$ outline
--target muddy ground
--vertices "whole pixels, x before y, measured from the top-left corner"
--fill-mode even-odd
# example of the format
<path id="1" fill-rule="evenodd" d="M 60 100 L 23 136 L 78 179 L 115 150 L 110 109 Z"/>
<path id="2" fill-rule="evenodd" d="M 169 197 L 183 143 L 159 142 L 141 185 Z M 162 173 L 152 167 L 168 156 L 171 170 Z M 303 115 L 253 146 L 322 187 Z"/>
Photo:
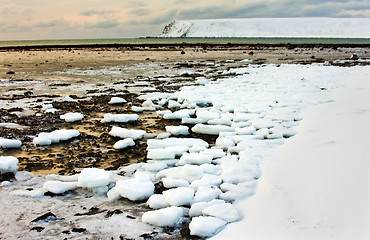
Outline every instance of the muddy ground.
<path id="1" fill-rule="evenodd" d="M 204 48 L 200 47 L 163 46 L 155 49 L 146 47 L 126 48 L 78 48 L 22 50 L 0 50 L 1 63 L 0 68 L 0 123 L 17 123 L 18 127 L 0 127 L 0 137 L 22 140 L 22 149 L 0 149 L 0 155 L 5 156 L 11 155 L 19 158 L 19 168 L 37 174 L 70 174 L 75 173 L 86 167 L 97 167 L 112 170 L 131 163 L 146 161 L 146 139 L 165 131 L 166 125 L 180 125 L 179 121 L 164 120 L 154 112 L 139 113 L 139 120 L 125 124 L 100 122 L 105 113 L 134 113 L 130 106 L 141 106 L 143 100 L 139 98 L 145 91 L 174 92 L 183 86 L 195 84 L 196 77 L 205 77 L 211 81 L 229 76 L 223 71 L 233 68 L 246 66 L 251 63 L 239 62 L 244 59 L 250 59 L 254 65 L 273 64 L 318 64 L 349 66 L 369 64 L 370 48 L 326 47 L 301 48 L 248 46 L 227 48 L 223 47 Z M 136 141 L 136 146 L 117 151 L 111 146 L 120 139 L 108 135 L 112 126 L 117 126 L 144 130 L 148 133 L 143 140 Z M 58 129 L 78 129 L 81 134 L 78 138 L 49 146 L 34 146 L 31 140 L 41 132 L 49 132 Z M 84 120 L 74 123 L 65 123 L 59 116 L 68 112 L 83 112 Z M 124 97 L 128 103 L 117 105 L 107 104 L 112 96 Z M 44 112 L 40 106 L 50 102 L 58 111 L 54 114 Z M 216 138 L 204 136 L 197 136 L 192 133 L 187 137 L 200 137 L 212 144 Z M 79 102 L 63 102 L 62 99 L 68 95 Z M 157 81 L 161 77 L 171 77 L 172 81 L 168 82 Z M 358 53 L 359 60 L 350 59 L 353 53 Z M 192 71 L 194 75 L 181 74 L 185 71 Z"/>

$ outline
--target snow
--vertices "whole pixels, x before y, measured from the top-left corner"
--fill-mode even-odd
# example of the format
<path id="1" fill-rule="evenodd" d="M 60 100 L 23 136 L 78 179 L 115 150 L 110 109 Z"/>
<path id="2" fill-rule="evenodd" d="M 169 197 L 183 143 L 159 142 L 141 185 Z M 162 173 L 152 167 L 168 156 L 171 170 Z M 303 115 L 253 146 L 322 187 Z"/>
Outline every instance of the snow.
<path id="1" fill-rule="evenodd" d="M 52 143 L 58 143 L 61 141 L 65 141 L 75 137 L 77 137 L 81 134 L 80 133 L 78 130 L 66 129 L 59 129 L 61 130 L 56 130 L 49 133 L 41 133 L 36 137 L 33 139 L 33 143 L 36 145 L 49 145 Z"/>
<path id="2" fill-rule="evenodd" d="M 174 159 L 175 157 L 175 152 L 173 149 L 163 148 L 160 148 L 156 149 L 148 149 L 147 157 L 148 159 L 159 160 Z"/>
<path id="3" fill-rule="evenodd" d="M 10 156 L 0 156 L 0 173 L 2 174 L 8 172 L 16 172 L 18 169 L 18 160 L 16 157 Z"/>
<path id="4" fill-rule="evenodd" d="M 111 177 L 111 173 L 103 169 L 91 168 L 86 168 L 81 171 L 81 172 L 78 178 L 78 186 L 81 187 L 94 188 L 99 187 L 103 187 L 108 185 L 110 181 Z"/>
<path id="5" fill-rule="evenodd" d="M 77 186 L 77 182 L 70 182 L 52 181 L 46 181 L 43 187 L 46 191 L 51 192 L 55 194 L 61 194 L 67 191 L 69 191 L 75 189 Z"/>
<path id="6" fill-rule="evenodd" d="M 181 179 L 164 178 L 162 178 L 163 186 L 166 188 L 170 188 L 185 187 L 189 187 L 189 182 L 185 180 Z"/>
<path id="7" fill-rule="evenodd" d="M 125 138 L 127 139 L 120 140 L 113 145 L 113 148 L 116 149 L 122 149 L 132 146 L 136 145 L 135 144 L 134 140 L 131 138 Z"/>
<path id="8" fill-rule="evenodd" d="M 20 148 L 22 144 L 23 143 L 19 140 L 11 139 L 1 138 L 0 136 L 0 147 L 4 149 L 9 148 Z"/>
<path id="9" fill-rule="evenodd" d="M 169 23 L 164 29 L 160 37 L 310 37 L 333 38 L 370 38 L 370 19 L 366 18 L 324 18 L 312 17 L 310 18 L 257 18 L 223 19 L 191 20 L 180 20 Z"/>
<path id="10" fill-rule="evenodd" d="M 219 218 L 215 217 L 205 217 L 202 216 L 198 217 L 194 217 L 189 225 L 191 235 L 195 235 L 201 237 L 205 237 L 203 238 L 209 237 L 215 234 L 221 230 L 226 224 L 227 222 Z"/>
<path id="11" fill-rule="evenodd" d="M 141 139 L 146 132 L 143 130 L 128 129 L 119 127 L 113 126 L 110 132 L 109 133 L 111 136 L 123 138 L 131 138 L 134 140 L 136 140 Z"/>
<path id="12" fill-rule="evenodd" d="M 167 227 L 172 227 L 179 223 L 183 214 L 183 209 L 179 207 L 176 207 L 172 206 L 167 208 L 151 211 L 145 212 L 142 217 L 143 222 L 158 226 Z"/>
<path id="13" fill-rule="evenodd" d="M 64 114 L 59 117 L 67 122 L 74 122 L 82 120 L 84 118 L 83 114 L 75 112 L 71 112 Z"/>
<path id="14" fill-rule="evenodd" d="M 112 97 L 108 103 L 109 104 L 119 104 L 128 102 L 123 98 L 117 97 Z"/>
<path id="15" fill-rule="evenodd" d="M 176 165 L 179 166 L 185 165 L 188 164 L 193 164 L 200 165 L 206 163 L 211 163 L 213 157 L 210 155 L 199 153 L 184 153 Z"/>
<path id="16" fill-rule="evenodd" d="M 297 129 L 297 135 L 290 139 L 265 161 L 262 167 L 263 174 L 257 185 L 256 193 L 245 201 L 241 201 L 236 205 L 245 217 L 242 221 L 231 224 L 223 231 L 211 239 L 240 238 L 247 236 L 253 239 L 367 239 L 370 233 L 365 223 L 369 222 L 370 211 L 367 206 L 370 199 L 370 190 L 362 187 L 364 183 L 369 182 L 370 178 L 367 172 L 370 163 L 366 161 L 370 156 L 367 150 L 369 129 L 365 127 L 370 117 L 369 108 L 369 94 L 370 84 L 367 80 L 370 67 L 357 67 L 348 69 L 335 77 L 335 81 L 345 83 L 344 87 L 334 90 L 332 94 L 334 101 L 316 106 L 305 112 Z M 342 128 L 350 124 L 351 128 Z"/>
<path id="17" fill-rule="evenodd" d="M 101 121 L 102 123 L 115 122 L 122 123 L 126 123 L 131 121 L 135 121 L 138 120 L 139 116 L 136 114 L 114 114 L 108 113 L 104 115 L 104 117 Z"/>
<path id="18" fill-rule="evenodd" d="M 210 125 L 200 124 L 196 124 L 191 130 L 196 133 L 211 135 L 219 135 L 221 131 L 222 132 L 230 132 L 234 131 L 234 128 L 229 126 L 221 125 Z"/>

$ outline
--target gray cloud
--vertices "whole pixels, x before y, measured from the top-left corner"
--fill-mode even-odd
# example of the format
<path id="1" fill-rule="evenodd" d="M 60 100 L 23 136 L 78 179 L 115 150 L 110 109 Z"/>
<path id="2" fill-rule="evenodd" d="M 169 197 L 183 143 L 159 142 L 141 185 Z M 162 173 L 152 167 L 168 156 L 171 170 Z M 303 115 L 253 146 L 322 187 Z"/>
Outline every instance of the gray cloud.
<path id="1" fill-rule="evenodd" d="M 34 27 L 38 27 L 42 28 L 49 27 L 53 27 L 57 25 L 58 23 L 58 21 L 56 20 L 53 20 L 44 22 L 39 22 L 35 24 L 34 23 Z"/>
<path id="2" fill-rule="evenodd" d="M 86 16 L 101 15 L 105 15 L 114 13 L 116 11 L 110 10 L 99 10 L 91 9 L 86 11 L 80 12 L 81 15 Z"/>
<path id="3" fill-rule="evenodd" d="M 104 21 L 100 21 L 95 23 L 89 23 L 85 24 L 85 27 L 90 28 L 98 28 L 102 29 L 109 28 L 117 27 L 119 24 L 120 23 L 116 20 L 108 20 Z"/>

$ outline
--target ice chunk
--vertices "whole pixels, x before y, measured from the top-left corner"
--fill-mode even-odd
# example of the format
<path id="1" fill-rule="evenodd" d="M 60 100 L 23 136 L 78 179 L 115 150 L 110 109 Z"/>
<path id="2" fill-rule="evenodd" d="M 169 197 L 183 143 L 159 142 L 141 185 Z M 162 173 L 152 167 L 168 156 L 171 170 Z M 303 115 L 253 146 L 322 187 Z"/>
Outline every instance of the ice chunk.
<path id="1" fill-rule="evenodd" d="M 235 130 L 236 134 L 241 135 L 250 135 L 254 133 L 255 131 L 256 133 L 256 128 L 252 126 L 248 126 L 250 127 L 236 128 Z"/>
<path id="2" fill-rule="evenodd" d="M 233 132 L 234 130 L 234 128 L 229 126 L 223 125 L 212 125 L 196 124 L 191 130 L 196 133 L 202 134 L 213 135 L 219 135 L 220 132 Z"/>
<path id="3" fill-rule="evenodd" d="M 167 132 L 162 133 L 158 134 L 156 138 L 159 139 L 163 139 L 167 138 L 171 136 L 171 134 Z"/>
<path id="4" fill-rule="evenodd" d="M 197 202 L 207 202 L 216 199 L 222 192 L 218 187 L 210 186 L 200 186 L 195 194 L 193 201 L 194 203 Z"/>
<path id="5" fill-rule="evenodd" d="M 168 166 L 165 161 L 162 161 L 158 162 L 153 162 L 144 164 L 141 168 L 146 171 L 155 172 L 157 172 L 167 168 Z"/>
<path id="6" fill-rule="evenodd" d="M 189 133 L 189 128 L 186 126 L 181 125 L 179 126 L 167 126 L 165 127 L 166 131 L 170 133 L 172 135 L 178 136 L 179 135 L 188 135 Z"/>
<path id="7" fill-rule="evenodd" d="M 158 209 L 165 208 L 170 206 L 165 200 L 164 195 L 160 194 L 154 194 L 148 199 L 147 204 L 150 208 L 154 209 Z"/>
<path id="8" fill-rule="evenodd" d="M 67 97 L 64 97 L 63 101 L 68 102 L 76 102 L 78 101 L 69 96 L 65 96 Z"/>
<path id="9" fill-rule="evenodd" d="M 127 139 L 120 140 L 113 145 L 113 148 L 116 149 L 122 149 L 126 148 L 130 146 L 134 146 L 135 144 L 135 143 L 132 138 L 125 138 Z"/>
<path id="10" fill-rule="evenodd" d="M 115 190 L 115 187 L 111 188 L 107 193 L 107 197 L 109 201 L 113 201 L 118 200 L 123 197 Z"/>
<path id="11" fill-rule="evenodd" d="M 215 199 L 209 202 L 199 202 L 193 203 L 189 211 L 189 216 L 192 217 L 196 217 L 202 215 L 202 211 L 206 208 L 210 206 L 218 204 L 222 204 L 226 202 L 224 200 L 216 199 Z"/>
<path id="12" fill-rule="evenodd" d="M 2 174 L 8 172 L 16 172 L 18 169 L 18 159 L 16 157 L 10 156 L 0 156 L 0 173 Z"/>
<path id="13" fill-rule="evenodd" d="M 109 100 L 108 104 L 117 104 L 124 103 L 128 102 L 123 98 L 117 97 L 112 97 L 110 101 Z"/>
<path id="14" fill-rule="evenodd" d="M 225 153 L 222 148 L 212 148 L 210 149 L 206 149 L 200 152 L 202 154 L 211 155 L 213 159 L 214 158 L 220 158 L 225 156 Z"/>
<path id="15" fill-rule="evenodd" d="M 176 101 L 172 100 L 169 100 L 168 104 L 168 108 L 177 108 L 181 107 L 181 104 Z"/>
<path id="16" fill-rule="evenodd" d="M 190 234 L 193 235 L 206 238 L 211 236 L 217 233 L 222 230 L 222 229 L 226 224 L 227 222 L 219 218 L 215 217 L 205 217 L 201 216 L 199 217 L 192 218 L 192 220 L 190 224 L 189 223 Z"/>
<path id="17" fill-rule="evenodd" d="M 162 148 L 158 148 L 156 149 L 148 149 L 147 157 L 148 159 L 159 160 L 170 159 L 174 159 L 175 157 L 175 151 L 174 149 Z"/>
<path id="18" fill-rule="evenodd" d="M 135 121 L 138 120 L 139 116 L 136 114 L 114 114 L 108 113 L 106 114 L 105 114 L 103 119 L 100 121 L 103 123 L 113 122 L 126 123 L 131 121 Z"/>
<path id="19" fill-rule="evenodd" d="M 207 154 L 197 153 L 184 153 L 176 165 L 179 166 L 181 166 L 187 164 L 195 164 L 200 165 L 206 163 L 211 163 L 213 156 Z"/>
<path id="20" fill-rule="evenodd" d="M 271 128 L 275 125 L 273 121 L 270 119 L 262 118 L 264 119 L 256 119 L 252 121 L 252 126 L 256 128 L 257 129 L 267 128 Z"/>
<path id="21" fill-rule="evenodd" d="M 161 82 L 170 82 L 171 80 L 171 78 L 165 77 L 160 77 L 157 79 Z"/>
<path id="22" fill-rule="evenodd" d="M 156 178 L 159 179 L 166 177 L 168 178 L 179 179 L 184 179 L 188 181 L 189 182 L 191 182 L 202 177 L 203 176 L 203 172 L 202 168 L 196 165 L 184 165 L 186 166 L 177 167 L 166 169 L 161 171 L 156 174 Z"/>
<path id="23" fill-rule="evenodd" d="M 81 187 L 85 187 L 92 188 L 97 187 L 106 186 L 109 184 L 111 177 L 111 173 L 103 169 L 91 168 L 86 168 L 81 171 L 81 172 L 78 178 L 78 186 Z"/>
<path id="24" fill-rule="evenodd" d="M 197 118 L 202 119 L 207 122 L 207 121 L 215 119 L 218 119 L 220 117 L 220 113 L 217 111 L 212 111 L 205 109 L 201 109 L 203 108 L 196 110 L 196 114 Z"/>
<path id="25" fill-rule="evenodd" d="M 214 186 L 218 186 L 221 184 L 222 180 L 220 176 L 209 174 L 204 174 L 201 179 L 195 180 L 191 183 L 190 187 L 196 190 L 201 186 L 209 186 L 213 185 Z"/>
<path id="26" fill-rule="evenodd" d="M 75 189 L 77 186 L 77 182 L 70 182 L 52 181 L 48 181 L 44 183 L 43 187 L 46 191 L 51 192 L 55 194 L 61 194 L 67 191 L 69 191 Z"/>
<path id="27" fill-rule="evenodd" d="M 78 136 L 80 135 L 80 132 L 77 130 L 67 129 L 59 129 L 61 130 L 56 130 L 49 133 L 40 133 L 37 137 L 33 139 L 33 143 L 36 145 L 49 145 L 52 143 L 58 143 L 61 141 L 65 141 Z"/>
<path id="28" fill-rule="evenodd" d="M 205 216 L 210 216 L 217 217 L 225 221 L 230 223 L 231 222 L 237 221 L 241 219 L 241 215 L 239 212 L 232 204 L 228 203 L 223 203 L 225 204 L 219 204 L 213 205 L 204 209 L 202 212 Z"/>
<path id="29" fill-rule="evenodd" d="M 194 190 L 190 188 L 184 187 L 177 187 L 179 188 L 175 188 L 164 191 L 163 193 L 165 201 L 172 206 L 190 206 L 193 200 L 194 196 Z"/>
<path id="30" fill-rule="evenodd" d="M 179 223 L 183 215 L 183 209 L 180 207 L 173 207 L 172 205 L 172 207 L 146 212 L 143 214 L 142 219 L 143 222 L 158 226 L 165 227 L 172 227 Z"/>
<path id="31" fill-rule="evenodd" d="M 17 140 L 2 138 L 0 136 L 0 147 L 4 149 L 9 148 L 19 148 L 22 144 L 23 143 L 19 140 Z"/>
<path id="32" fill-rule="evenodd" d="M 170 188 L 185 187 L 189 187 L 189 182 L 183 179 L 164 178 L 162 178 L 162 181 L 165 188 Z"/>
<path id="33" fill-rule="evenodd" d="M 132 179 L 125 180 L 121 180 L 117 181 L 115 188 L 115 191 L 119 193 L 121 196 L 129 199 L 133 201 L 138 201 L 147 199 L 154 194 L 154 185 L 149 179 L 144 177 L 140 175 L 140 177 L 136 172 L 136 177 Z"/>
<path id="34" fill-rule="evenodd" d="M 235 146 L 235 144 L 233 140 L 232 139 L 223 137 L 220 137 L 216 139 L 216 146 L 222 147 L 223 150 L 227 150 L 231 147 Z"/>
<path id="35" fill-rule="evenodd" d="M 133 106 L 130 108 L 135 112 L 143 112 L 145 109 L 143 107 Z"/>
<path id="36" fill-rule="evenodd" d="M 193 138 L 167 138 L 165 139 L 150 139 L 147 141 L 148 147 L 148 149 L 157 148 L 175 147 L 178 146 L 186 146 L 191 147 L 195 145 L 200 146 L 208 147 L 209 146 L 208 143 L 201 139 Z"/>
<path id="37" fill-rule="evenodd" d="M 25 197 L 40 198 L 44 196 L 44 192 L 43 191 L 38 189 L 32 190 L 31 191 L 19 189 L 11 192 L 8 194 L 15 196 Z"/>
<path id="38" fill-rule="evenodd" d="M 232 122 L 231 119 L 227 118 L 221 118 L 217 119 L 212 119 L 207 122 L 208 124 L 213 125 L 221 125 L 232 126 Z"/>
<path id="39" fill-rule="evenodd" d="M 170 113 L 165 113 L 163 116 L 164 119 L 175 119 L 190 118 L 189 110 L 187 109 L 183 109 Z"/>
<path id="40" fill-rule="evenodd" d="M 111 136 L 123 138 L 131 138 L 134 140 L 136 140 L 141 139 L 146 132 L 143 130 L 128 129 L 119 127 L 113 126 L 111 131 L 109 133 Z"/>
<path id="41" fill-rule="evenodd" d="M 184 119 L 183 117 L 181 123 L 184 124 L 188 124 L 195 125 L 200 123 L 204 123 L 207 121 L 197 118 L 191 118 L 185 117 Z"/>

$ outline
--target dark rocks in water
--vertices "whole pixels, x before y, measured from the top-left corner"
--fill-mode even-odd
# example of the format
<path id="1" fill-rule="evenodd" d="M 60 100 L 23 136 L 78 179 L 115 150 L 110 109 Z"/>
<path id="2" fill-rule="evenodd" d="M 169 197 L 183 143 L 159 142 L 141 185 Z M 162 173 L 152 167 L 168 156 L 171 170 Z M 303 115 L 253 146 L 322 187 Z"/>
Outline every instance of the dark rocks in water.
<path id="1" fill-rule="evenodd" d="M 9 71 L 5 74 L 15 74 L 15 72 L 11 70 L 12 71 Z"/>
<path id="2" fill-rule="evenodd" d="M 100 210 L 100 209 L 96 207 L 91 207 L 93 208 L 90 208 L 88 212 L 82 213 L 76 213 L 75 216 L 79 216 L 90 215 L 94 215 L 105 211 L 107 210 Z"/>
<path id="3" fill-rule="evenodd" d="M 34 227 L 29 230 L 34 231 L 40 232 L 44 230 L 46 228 L 39 226 L 35 226 L 37 227 Z"/>
<path id="4" fill-rule="evenodd" d="M 9 172 L 3 173 L 0 172 L 0 182 L 6 181 L 10 181 L 15 179 L 15 174 L 13 172 Z"/>
<path id="5" fill-rule="evenodd" d="M 38 217 L 31 221 L 32 223 L 45 222 L 52 222 L 57 220 L 57 219 L 56 215 L 51 212 L 48 212 Z"/>
<path id="6" fill-rule="evenodd" d="M 359 60 L 359 56 L 355 53 L 351 55 L 350 59 L 353 60 Z"/>
<path id="7" fill-rule="evenodd" d="M 181 54 L 186 54 L 185 51 L 181 51 Z"/>
<path id="8" fill-rule="evenodd" d="M 74 228 L 73 227 L 72 232 L 82 233 L 86 231 L 86 229 L 84 228 Z"/>
<path id="9" fill-rule="evenodd" d="M 247 54 L 251 55 L 254 55 L 254 52 L 252 51 Z"/>
<path id="10" fill-rule="evenodd" d="M 116 209 L 112 211 L 108 211 L 106 215 L 103 217 L 108 218 L 114 215 L 115 214 L 121 214 L 124 212 L 120 211 L 122 210 Z"/>

